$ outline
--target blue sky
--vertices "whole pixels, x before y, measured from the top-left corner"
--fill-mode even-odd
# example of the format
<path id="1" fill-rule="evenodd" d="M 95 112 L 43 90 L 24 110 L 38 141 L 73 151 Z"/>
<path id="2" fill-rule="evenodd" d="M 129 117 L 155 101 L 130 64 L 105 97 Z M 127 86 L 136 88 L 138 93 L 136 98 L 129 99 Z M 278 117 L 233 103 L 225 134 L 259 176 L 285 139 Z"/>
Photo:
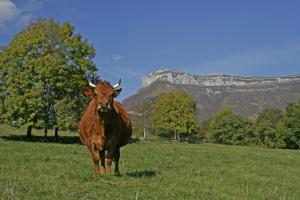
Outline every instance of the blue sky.
<path id="1" fill-rule="evenodd" d="M 31 21 L 41 17 L 50 18 L 60 22 L 68 21 L 75 26 L 75 31 L 79 33 L 95 47 L 97 55 L 94 60 L 99 70 L 101 77 L 113 83 L 122 78 L 123 91 L 119 99 L 123 99 L 133 94 L 141 87 L 143 76 L 162 68 L 183 71 L 198 75 L 222 73 L 245 76 L 273 76 L 293 74 L 300 74 L 300 1 L 296 0 L 178 0 L 60 0 L 0 0 L 0 46 L 8 44 L 11 38 L 20 31 Z"/>

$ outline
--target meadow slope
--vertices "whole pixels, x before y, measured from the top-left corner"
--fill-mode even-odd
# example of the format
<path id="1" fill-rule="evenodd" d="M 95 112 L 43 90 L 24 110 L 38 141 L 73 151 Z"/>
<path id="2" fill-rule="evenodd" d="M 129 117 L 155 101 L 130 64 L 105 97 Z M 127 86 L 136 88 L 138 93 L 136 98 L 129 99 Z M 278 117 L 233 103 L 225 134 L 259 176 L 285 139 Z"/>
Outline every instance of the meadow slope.
<path id="1" fill-rule="evenodd" d="M 6 199 L 120 199 L 225 199 L 300 199 L 300 151 L 282 150 L 274 150 L 246 147 L 229 146 L 208 144 L 188 144 L 165 142 L 150 142 L 144 141 L 128 145 L 122 148 L 120 164 L 121 176 L 107 176 L 101 177 L 93 175 L 93 165 L 91 157 L 86 147 L 80 144 L 76 133 L 63 132 L 60 140 L 56 141 L 50 136 L 47 143 L 43 141 L 42 132 L 34 130 L 32 134 L 37 135 L 33 141 L 27 141 L 24 136 L 25 129 L 14 129 L 0 124 L 0 199 Z M 53 134 L 50 130 L 49 135 Z"/>

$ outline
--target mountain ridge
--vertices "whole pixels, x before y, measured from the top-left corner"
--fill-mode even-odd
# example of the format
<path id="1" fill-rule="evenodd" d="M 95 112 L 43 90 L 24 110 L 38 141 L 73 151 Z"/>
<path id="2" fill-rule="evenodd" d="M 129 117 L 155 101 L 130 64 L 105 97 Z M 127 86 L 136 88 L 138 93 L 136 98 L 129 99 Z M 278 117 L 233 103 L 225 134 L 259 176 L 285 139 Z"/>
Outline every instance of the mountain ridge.
<path id="1" fill-rule="evenodd" d="M 238 86 L 247 85 L 272 84 L 285 82 L 289 82 L 297 80 L 300 81 L 300 75 L 289 75 L 273 77 L 246 76 L 236 76 L 225 74 L 216 74 L 200 76 L 201 75 L 193 75 L 189 73 L 185 72 L 180 72 L 164 69 L 166 70 L 159 70 L 155 72 L 143 77 L 143 87 L 147 87 L 157 80 L 170 82 L 174 84 L 187 84 L 203 86 L 229 86 L 234 85 Z"/>
<path id="2" fill-rule="evenodd" d="M 197 76 L 184 72 L 176 72 L 169 70 L 161 70 L 144 77 L 143 82 L 143 87 L 134 94 L 123 101 L 125 107 L 129 110 L 134 110 L 134 105 L 146 99 L 150 99 L 154 101 L 161 94 L 173 91 L 183 91 L 194 97 L 197 103 L 197 113 L 200 118 L 206 118 L 212 116 L 221 108 L 227 106 L 232 107 L 233 111 L 240 115 L 255 118 L 259 112 L 268 107 L 272 107 L 282 109 L 289 103 L 297 101 L 300 97 L 300 75 L 290 75 L 274 77 L 251 77 L 233 76 L 224 74 L 220 74 L 203 76 Z"/>

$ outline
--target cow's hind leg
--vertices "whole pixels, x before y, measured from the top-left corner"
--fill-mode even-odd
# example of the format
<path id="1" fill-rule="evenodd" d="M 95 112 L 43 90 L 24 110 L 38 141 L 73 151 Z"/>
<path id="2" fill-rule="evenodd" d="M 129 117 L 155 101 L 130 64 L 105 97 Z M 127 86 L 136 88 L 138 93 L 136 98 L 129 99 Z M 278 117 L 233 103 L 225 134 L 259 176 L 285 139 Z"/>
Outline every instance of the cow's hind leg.
<path id="1" fill-rule="evenodd" d="M 118 148 L 115 153 L 114 155 L 115 169 L 115 175 L 120 175 L 119 166 L 120 153 L 120 149 Z"/>
<path id="2" fill-rule="evenodd" d="M 88 148 L 90 151 L 92 155 L 93 160 L 95 168 L 95 174 L 99 174 L 100 173 L 99 164 L 99 155 L 93 144 L 90 144 L 88 147 Z"/>

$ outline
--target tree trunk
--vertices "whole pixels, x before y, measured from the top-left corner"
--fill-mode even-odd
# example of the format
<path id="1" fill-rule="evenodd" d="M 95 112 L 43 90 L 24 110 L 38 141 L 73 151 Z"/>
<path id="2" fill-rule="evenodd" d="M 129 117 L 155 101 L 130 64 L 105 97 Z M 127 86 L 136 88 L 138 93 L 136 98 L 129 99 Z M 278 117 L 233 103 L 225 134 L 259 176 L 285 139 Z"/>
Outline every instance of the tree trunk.
<path id="1" fill-rule="evenodd" d="M 44 133 L 44 141 L 47 141 L 47 128 L 45 126 Z"/>
<path id="2" fill-rule="evenodd" d="M 144 140 L 146 138 L 147 134 L 146 128 L 144 128 L 144 133 L 143 131 L 144 135 Z"/>
<path id="3" fill-rule="evenodd" d="M 177 140 L 177 133 L 175 131 L 175 138 L 173 139 Z"/>
<path id="4" fill-rule="evenodd" d="M 177 137 L 178 141 L 180 141 L 180 137 L 179 133 L 177 133 Z"/>
<path id="5" fill-rule="evenodd" d="M 56 127 L 55 130 L 55 138 L 57 141 L 58 137 L 58 127 Z"/>
<path id="6" fill-rule="evenodd" d="M 26 133 L 27 138 L 31 138 L 32 134 L 32 126 L 30 126 L 32 125 L 28 126 L 27 131 L 27 135 Z"/>

